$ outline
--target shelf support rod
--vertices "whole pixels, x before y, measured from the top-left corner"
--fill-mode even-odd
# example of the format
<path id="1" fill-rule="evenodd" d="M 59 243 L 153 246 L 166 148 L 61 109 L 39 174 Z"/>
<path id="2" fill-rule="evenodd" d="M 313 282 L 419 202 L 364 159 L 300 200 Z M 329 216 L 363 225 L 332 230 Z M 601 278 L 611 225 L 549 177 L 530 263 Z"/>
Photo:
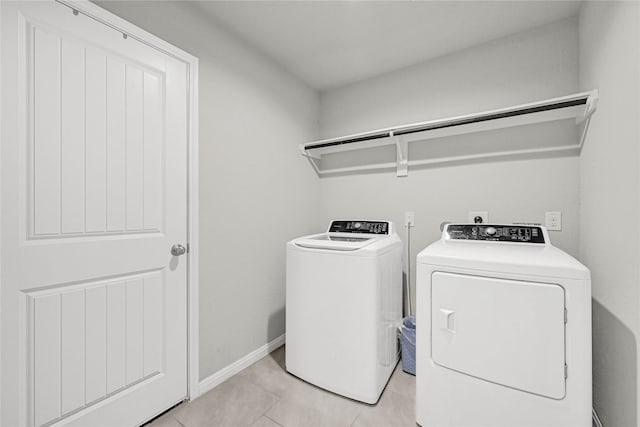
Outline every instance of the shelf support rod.
<path id="1" fill-rule="evenodd" d="M 408 177 L 408 141 L 401 136 L 397 136 L 392 132 L 390 132 L 390 136 L 394 142 L 396 146 L 397 162 L 397 177 Z"/>
<path id="2" fill-rule="evenodd" d="M 599 96 L 598 89 L 591 91 L 587 99 L 584 115 L 582 122 L 578 122 L 578 126 L 581 131 L 579 144 L 578 146 L 580 151 L 582 150 L 586 137 L 591 119 L 597 108 Z"/>
<path id="3" fill-rule="evenodd" d="M 314 169 L 316 173 L 317 173 L 319 177 L 321 174 L 319 164 L 321 160 L 320 156 L 315 156 L 308 153 L 306 149 L 304 148 L 304 144 L 300 144 L 299 147 L 302 156 L 307 158 L 307 159 Z"/>
<path id="4" fill-rule="evenodd" d="M 591 118 L 591 116 L 588 116 L 585 121 L 580 124 L 578 128 L 581 128 L 580 140 L 578 145 L 578 149 L 581 151 L 585 142 Z"/>

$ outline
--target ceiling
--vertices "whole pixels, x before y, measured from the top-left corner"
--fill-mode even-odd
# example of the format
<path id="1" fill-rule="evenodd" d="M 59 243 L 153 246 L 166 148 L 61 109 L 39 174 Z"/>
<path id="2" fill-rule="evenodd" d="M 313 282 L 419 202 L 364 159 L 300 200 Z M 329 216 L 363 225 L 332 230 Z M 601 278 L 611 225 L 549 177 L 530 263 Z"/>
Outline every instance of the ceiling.
<path id="1" fill-rule="evenodd" d="M 344 85 L 402 68 L 511 34 L 577 15 L 580 5 L 578 1 L 353 1 L 200 1 L 192 3 L 200 12 L 216 23 L 273 59 L 310 86 L 320 91 Z"/>

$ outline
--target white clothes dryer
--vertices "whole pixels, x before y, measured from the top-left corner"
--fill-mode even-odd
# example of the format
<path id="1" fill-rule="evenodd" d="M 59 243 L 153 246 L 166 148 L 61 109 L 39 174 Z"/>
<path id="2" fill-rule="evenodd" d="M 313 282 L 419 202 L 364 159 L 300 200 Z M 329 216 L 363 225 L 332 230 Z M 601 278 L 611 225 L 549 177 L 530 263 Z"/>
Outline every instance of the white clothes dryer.
<path id="1" fill-rule="evenodd" d="M 390 221 L 332 221 L 327 232 L 295 239 L 287 243 L 286 288 L 286 369 L 295 376 L 332 392 L 367 403 L 376 403 L 397 363 L 399 351 L 396 334 L 402 315 L 402 244 Z"/>
<path id="2" fill-rule="evenodd" d="M 512 225 L 449 224 L 444 229 L 441 239 L 420 252 L 417 258 L 417 389 L 416 402 L 417 421 L 422 427 L 465 426 L 514 427 L 519 426 L 578 426 L 591 426 L 592 381 L 591 372 L 591 287 L 589 270 L 570 255 L 551 245 L 545 227 Z"/>

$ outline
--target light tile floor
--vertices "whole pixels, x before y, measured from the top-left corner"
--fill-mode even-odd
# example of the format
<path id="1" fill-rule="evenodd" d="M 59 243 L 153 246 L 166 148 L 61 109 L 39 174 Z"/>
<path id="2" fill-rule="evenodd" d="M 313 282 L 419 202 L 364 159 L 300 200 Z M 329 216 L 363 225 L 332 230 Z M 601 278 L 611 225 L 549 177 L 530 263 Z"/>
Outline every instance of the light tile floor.
<path id="1" fill-rule="evenodd" d="M 182 404 L 154 421 L 147 427 L 204 427 L 208 426 L 295 427 L 317 426 L 322 427 L 408 426 L 415 427 L 415 377 L 403 372 L 399 363 L 376 406 L 369 405 L 336 395 L 307 383 L 286 372 L 284 361 L 285 356 L 284 347 L 281 347 L 204 395 L 192 402 Z"/>

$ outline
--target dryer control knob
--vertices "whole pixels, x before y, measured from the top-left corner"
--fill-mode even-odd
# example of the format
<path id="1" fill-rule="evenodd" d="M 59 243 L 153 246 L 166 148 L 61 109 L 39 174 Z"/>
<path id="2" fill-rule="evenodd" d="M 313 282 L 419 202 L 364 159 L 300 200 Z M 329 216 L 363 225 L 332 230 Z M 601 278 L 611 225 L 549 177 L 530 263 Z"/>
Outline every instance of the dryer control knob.
<path id="1" fill-rule="evenodd" d="M 496 228 L 492 227 L 488 227 L 485 231 L 486 235 L 490 236 L 494 236 L 497 232 Z"/>
<path id="2" fill-rule="evenodd" d="M 354 224 L 354 226 L 356 229 L 361 227 L 361 223 L 357 222 Z"/>

